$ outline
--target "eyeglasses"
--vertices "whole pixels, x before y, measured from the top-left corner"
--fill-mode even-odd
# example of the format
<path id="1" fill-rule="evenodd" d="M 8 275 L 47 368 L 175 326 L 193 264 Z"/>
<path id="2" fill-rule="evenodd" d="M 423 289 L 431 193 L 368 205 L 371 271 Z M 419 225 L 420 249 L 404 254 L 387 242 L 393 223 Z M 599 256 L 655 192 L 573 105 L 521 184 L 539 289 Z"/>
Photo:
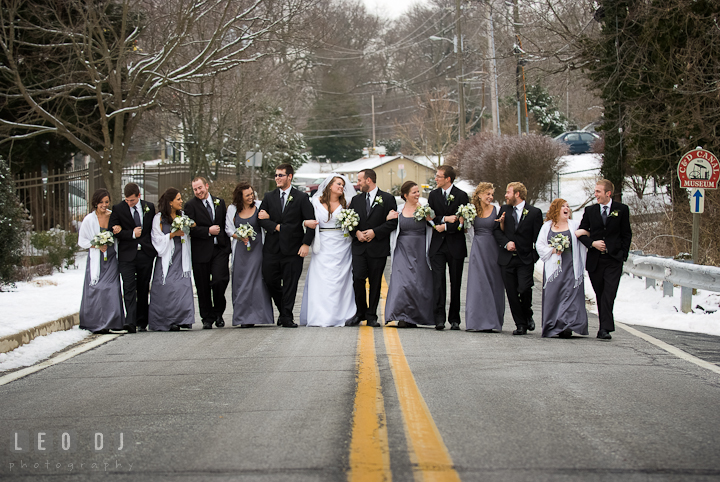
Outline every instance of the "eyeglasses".
<path id="1" fill-rule="evenodd" d="M 280 178 L 285 177 L 288 175 L 286 174 L 277 174 L 276 172 L 275 177 L 276 178 Z"/>

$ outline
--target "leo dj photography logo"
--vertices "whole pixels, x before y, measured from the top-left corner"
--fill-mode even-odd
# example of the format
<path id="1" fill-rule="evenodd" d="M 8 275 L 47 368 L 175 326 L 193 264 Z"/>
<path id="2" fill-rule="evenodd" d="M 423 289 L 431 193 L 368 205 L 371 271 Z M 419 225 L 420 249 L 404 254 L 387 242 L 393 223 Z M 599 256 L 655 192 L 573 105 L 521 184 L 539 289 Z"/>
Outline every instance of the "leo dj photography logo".
<path id="1" fill-rule="evenodd" d="M 44 430 L 25 431 L 21 430 L 10 431 L 9 450 L 15 454 L 51 454 L 74 453 L 79 450 L 85 453 L 112 453 L 119 455 L 129 453 L 134 445 L 131 431 L 119 431 L 113 432 L 105 430 L 98 430 L 79 433 L 73 430 L 59 430 L 54 431 Z"/>

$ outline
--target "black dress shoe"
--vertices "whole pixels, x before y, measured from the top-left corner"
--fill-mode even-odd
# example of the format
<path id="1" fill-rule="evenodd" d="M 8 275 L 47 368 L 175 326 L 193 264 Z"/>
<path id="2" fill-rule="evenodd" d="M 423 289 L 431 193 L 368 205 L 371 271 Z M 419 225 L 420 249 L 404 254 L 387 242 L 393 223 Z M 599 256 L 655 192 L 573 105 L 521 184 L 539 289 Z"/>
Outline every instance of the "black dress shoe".
<path id="1" fill-rule="evenodd" d="M 515 335 L 526 335 L 527 333 L 527 328 L 525 327 L 519 327 L 515 330 L 514 330 L 512 334 Z"/>
<path id="2" fill-rule="evenodd" d="M 609 332 L 605 330 L 601 329 L 598 331 L 597 338 L 599 339 L 603 339 L 608 340 L 612 339 L 612 338 Z"/>
<path id="3" fill-rule="evenodd" d="M 123 329 L 127 331 L 129 333 L 136 333 L 136 327 L 134 326 L 128 325 L 124 325 Z"/>
<path id="4" fill-rule="evenodd" d="M 527 332 L 528 331 L 534 331 L 535 329 L 535 323 L 533 319 L 531 317 L 528 322 Z"/>
<path id="5" fill-rule="evenodd" d="M 297 324 L 290 320 L 291 321 L 286 321 L 281 324 L 280 326 L 286 328 L 297 328 L 298 326 Z"/>
<path id="6" fill-rule="evenodd" d="M 439 331 L 444 330 L 445 326 L 445 325 L 444 321 L 443 323 L 439 323 L 435 325 L 435 329 Z"/>
<path id="7" fill-rule="evenodd" d="M 110 332 L 110 330 L 108 329 L 100 329 L 102 330 L 98 330 L 91 333 L 96 334 L 100 334 L 98 335 L 109 334 Z"/>
<path id="8" fill-rule="evenodd" d="M 203 321 L 203 329 L 212 329 L 213 325 L 213 322 L 209 321 Z"/>
<path id="9" fill-rule="evenodd" d="M 169 327 L 169 331 L 173 332 L 177 332 L 180 331 L 180 326 L 178 325 L 172 325 Z"/>
<path id="10" fill-rule="evenodd" d="M 188 330 L 192 330 L 192 324 L 182 324 L 178 326 L 182 329 Z"/>
<path id="11" fill-rule="evenodd" d="M 568 328 L 566 328 L 566 329 L 559 333 L 557 337 L 565 339 L 573 337 L 572 336 L 572 330 L 571 330 Z"/>
<path id="12" fill-rule="evenodd" d="M 451 325 L 450 329 L 453 330 L 460 330 L 459 322 L 452 322 Z"/>
<path id="13" fill-rule="evenodd" d="M 137 331 L 142 332 L 147 332 L 147 326 L 141 326 L 137 328 Z"/>
<path id="14" fill-rule="evenodd" d="M 349 326 L 350 327 L 359 325 L 361 321 L 360 317 L 358 315 L 354 315 L 352 318 L 346 321 L 345 326 Z"/>
<path id="15" fill-rule="evenodd" d="M 379 327 L 381 326 L 378 322 L 377 320 L 367 320 L 366 326 L 375 327 Z"/>
<path id="16" fill-rule="evenodd" d="M 488 329 L 484 330 L 480 330 L 481 333 L 497 333 L 493 330 L 491 329 Z"/>
<path id="17" fill-rule="evenodd" d="M 254 327 L 254 324 L 242 324 L 241 323 L 240 328 L 247 328 Z"/>
<path id="18" fill-rule="evenodd" d="M 216 327 L 221 328 L 225 326 L 225 323 L 222 317 L 218 317 L 216 321 L 215 322 Z"/>

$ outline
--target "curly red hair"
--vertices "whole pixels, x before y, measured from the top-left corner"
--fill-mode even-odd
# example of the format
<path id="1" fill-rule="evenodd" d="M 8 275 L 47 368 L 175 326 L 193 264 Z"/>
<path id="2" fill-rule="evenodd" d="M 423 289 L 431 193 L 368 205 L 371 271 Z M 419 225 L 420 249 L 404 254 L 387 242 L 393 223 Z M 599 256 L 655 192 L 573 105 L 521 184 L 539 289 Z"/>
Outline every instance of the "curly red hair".
<path id="1" fill-rule="evenodd" d="M 545 221 L 552 220 L 553 224 L 557 224 L 563 204 L 568 203 L 567 201 L 561 198 L 556 198 L 558 199 L 553 200 L 547 212 L 546 216 Z M 572 218 L 572 209 L 569 217 Z"/>

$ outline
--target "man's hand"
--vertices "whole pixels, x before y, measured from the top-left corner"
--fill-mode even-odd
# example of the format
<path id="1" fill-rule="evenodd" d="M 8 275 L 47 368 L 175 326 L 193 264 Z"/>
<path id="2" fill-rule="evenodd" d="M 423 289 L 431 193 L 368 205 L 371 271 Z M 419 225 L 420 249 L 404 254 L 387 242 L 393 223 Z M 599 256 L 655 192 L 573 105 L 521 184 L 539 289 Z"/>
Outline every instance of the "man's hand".
<path id="1" fill-rule="evenodd" d="M 446 223 L 453 223 L 457 221 L 457 216 L 455 215 L 451 215 L 449 216 L 445 216 L 444 219 Z"/>
<path id="2" fill-rule="evenodd" d="M 212 235 L 216 236 L 220 233 L 220 229 L 219 225 L 214 225 L 209 228 L 209 233 Z"/>
<path id="3" fill-rule="evenodd" d="M 98 249 L 102 252 L 105 253 L 107 251 L 108 247 L 107 245 L 103 245 L 96 248 Z"/>
<path id="4" fill-rule="evenodd" d="M 369 229 L 365 231 L 364 232 L 365 237 L 368 242 L 375 238 L 375 234 L 373 229 Z"/>
<path id="5" fill-rule="evenodd" d="M 112 227 L 113 234 L 118 234 L 121 230 L 121 226 L 117 225 L 116 225 Z"/>
<path id="6" fill-rule="evenodd" d="M 593 247 L 601 252 L 605 252 L 606 250 L 606 246 L 604 241 L 602 240 L 595 240 L 597 241 L 593 241 L 592 246 Z"/>
<path id="7" fill-rule="evenodd" d="M 279 222 L 276 226 L 275 231 L 279 232 L 280 230 L 280 226 Z"/>
<path id="8" fill-rule="evenodd" d="M 134 236 L 136 239 L 140 237 L 142 233 L 142 227 L 135 227 L 133 231 L 134 235 Z"/>
<path id="9" fill-rule="evenodd" d="M 437 232 L 444 232 L 446 229 L 446 225 L 444 224 L 439 224 L 434 226 Z"/>
<path id="10" fill-rule="evenodd" d="M 517 251 L 515 243 L 512 241 L 511 241 L 507 243 L 506 247 L 507 251 L 513 252 Z"/>
<path id="11" fill-rule="evenodd" d="M 356 235 L 357 239 L 361 242 L 366 242 L 367 240 L 365 235 L 365 231 L 357 231 Z"/>
<path id="12" fill-rule="evenodd" d="M 300 248 L 297 254 L 303 258 L 306 257 L 309 253 L 309 246 L 305 244 L 303 244 Z"/>

